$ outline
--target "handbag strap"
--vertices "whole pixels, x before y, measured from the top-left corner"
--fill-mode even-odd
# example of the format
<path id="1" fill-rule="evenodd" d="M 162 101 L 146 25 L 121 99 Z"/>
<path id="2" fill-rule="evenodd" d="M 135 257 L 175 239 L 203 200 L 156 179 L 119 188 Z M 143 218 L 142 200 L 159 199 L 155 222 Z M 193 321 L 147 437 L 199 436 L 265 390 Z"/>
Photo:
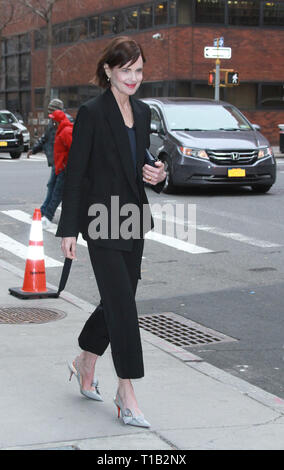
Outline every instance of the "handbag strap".
<path id="1" fill-rule="evenodd" d="M 62 271 L 61 276 L 57 293 L 58 298 L 60 294 L 64 289 L 66 285 L 68 279 L 72 264 L 72 259 L 68 258 L 65 258 L 65 259 Z"/>
<path id="2" fill-rule="evenodd" d="M 66 285 L 70 272 L 72 264 L 72 259 L 68 258 L 65 258 L 63 267 L 59 284 L 58 290 L 57 293 L 58 298 L 60 294 L 64 289 Z M 77 234 L 76 238 L 76 242 L 77 242 L 78 236 Z"/>

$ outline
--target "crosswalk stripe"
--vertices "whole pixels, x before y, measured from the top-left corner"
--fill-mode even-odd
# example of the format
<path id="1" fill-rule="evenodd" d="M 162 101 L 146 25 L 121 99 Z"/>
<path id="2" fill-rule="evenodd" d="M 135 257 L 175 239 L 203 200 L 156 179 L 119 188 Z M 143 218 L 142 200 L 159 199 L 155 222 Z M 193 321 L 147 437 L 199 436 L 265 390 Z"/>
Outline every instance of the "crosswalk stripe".
<path id="1" fill-rule="evenodd" d="M 184 241 L 177 238 L 172 237 L 161 234 L 157 232 L 149 231 L 145 236 L 146 239 L 149 239 L 166 245 L 174 248 L 180 250 L 193 254 L 211 253 L 213 251 Z"/>
<path id="2" fill-rule="evenodd" d="M 193 230 L 203 231 L 234 240 L 243 243 L 263 248 L 269 248 L 280 247 L 281 245 L 247 236 L 237 232 L 231 232 L 211 226 L 194 224 L 191 224 L 177 217 L 165 217 L 161 214 L 155 212 L 153 215 L 155 219 L 166 220 L 171 223 L 182 224 Z M 199 246 L 194 243 L 185 242 L 176 238 L 163 235 L 157 232 L 149 231 L 144 238 L 161 243 L 192 254 L 212 253 L 213 250 Z M 15 219 L 25 223 L 31 224 L 32 220 L 31 215 L 21 210 L 4 210 L 2 213 Z M 57 229 L 57 225 L 52 223 L 50 228 L 44 230 L 53 234 L 55 234 Z M 87 247 L 87 242 L 82 237 L 80 233 L 77 242 L 80 245 Z"/>
<path id="3" fill-rule="evenodd" d="M 27 256 L 28 247 L 8 236 L 1 232 L 0 233 L 0 248 L 2 248 L 25 260 L 26 260 Z M 45 266 L 48 267 L 59 267 L 63 266 L 63 263 L 56 260 L 50 257 L 45 255 L 44 260 L 45 258 Z"/>
<path id="4" fill-rule="evenodd" d="M 281 245 L 263 240 L 258 239 L 244 235 L 240 233 L 234 232 L 228 232 L 225 230 L 221 229 L 211 226 L 194 224 L 188 223 L 183 220 L 176 217 L 173 218 L 169 217 L 164 217 L 160 214 L 155 214 L 154 212 L 154 217 L 159 219 L 166 220 L 172 223 L 180 224 L 184 225 L 193 230 L 203 231 L 234 240 L 240 242 L 254 246 L 265 248 L 270 248 L 277 247 L 281 246 Z"/>
<path id="5" fill-rule="evenodd" d="M 32 219 L 31 215 L 21 210 L 9 210 L 5 211 L 5 210 L 1 212 L 8 216 L 9 216 L 24 223 L 31 224 L 32 220 Z M 44 230 L 55 235 L 55 234 L 57 230 L 57 225 L 53 223 L 50 224 L 52 225 L 48 228 L 44 228 Z M 81 245 L 86 247 L 87 246 L 87 242 L 82 238 L 81 233 L 78 238 L 77 243 Z"/>
<path id="6" fill-rule="evenodd" d="M 173 237 L 171 237 L 154 232 L 151 231 L 146 234 L 145 238 L 151 240 L 161 243 L 192 254 L 210 253 L 212 250 L 206 248 L 200 247 L 195 244 L 186 242 Z M 5 210 L 1 212 L 15 219 L 25 223 L 31 224 L 32 220 L 31 215 L 23 211 L 19 210 Z M 51 227 L 43 230 L 55 234 L 57 229 L 57 224 L 51 224 Z M 78 244 L 86 247 L 87 243 L 80 234 L 77 241 Z"/>
<path id="7" fill-rule="evenodd" d="M 28 159 L 25 157 L 21 158 L 21 156 L 19 159 L 15 159 L 9 158 L 8 156 L 6 157 L 0 157 L 0 162 L 12 163 L 21 162 L 44 162 L 46 159 L 46 157 L 38 157 L 34 156 L 32 159 Z"/>
<path id="8" fill-rule="evenodd" d="M 209 226 L 203 225 L 205 226 L 199 225 L 196 228 L 201 231 L 205 231 L 220 236 L 234 240 L 240 242 L 254 246 L 260 247 L 263 248 L 270 248 L 282 246 L 278 244 L 266 241 L 257 239 L 252 237 L 249 237 L 240 233 L 234 232 L 228 232 L 224 230 Z"/>

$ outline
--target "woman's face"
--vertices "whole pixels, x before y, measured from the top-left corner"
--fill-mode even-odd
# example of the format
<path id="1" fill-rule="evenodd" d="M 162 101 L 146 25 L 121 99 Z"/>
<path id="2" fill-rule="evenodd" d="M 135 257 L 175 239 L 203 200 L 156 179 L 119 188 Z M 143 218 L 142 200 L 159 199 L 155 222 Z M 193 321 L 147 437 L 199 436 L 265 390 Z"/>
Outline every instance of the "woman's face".
<path id="1" fill-rule="evenodd" d="M 143 60 L 140 54 L 136 62 L 130 65 L 130 61 L 121 67 L 117 66 L 111 68 L 107 65 L 109 64 L 105 64 L 105 70 L 107 75 L 110 79 L 111 86 L 117 90 L 118 92 L 129 96 L 134 94 L 138 89 L 142 81 L 143 77 Z"/>

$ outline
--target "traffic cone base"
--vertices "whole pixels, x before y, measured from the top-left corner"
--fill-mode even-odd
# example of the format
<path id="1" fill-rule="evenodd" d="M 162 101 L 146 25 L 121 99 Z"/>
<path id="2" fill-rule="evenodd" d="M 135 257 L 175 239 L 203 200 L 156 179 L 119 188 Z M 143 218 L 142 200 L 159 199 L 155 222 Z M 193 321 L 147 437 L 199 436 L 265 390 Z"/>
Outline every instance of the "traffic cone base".
<path id="1" fill-rule="evenodd" d="M 48 288 L 47 287 L 46 292 L 40 292 L 36 293 L 32 292 L 26 292 L 22 290 L 24 289 L 17 287 L 13 287 L 15 288 L 9 288 L 9 290 L 10 294 L 18 298 L 23 299 L 31 299 L 52 298 L 58 298 L 59 296 L 58 292 L 54 290 Z"/>

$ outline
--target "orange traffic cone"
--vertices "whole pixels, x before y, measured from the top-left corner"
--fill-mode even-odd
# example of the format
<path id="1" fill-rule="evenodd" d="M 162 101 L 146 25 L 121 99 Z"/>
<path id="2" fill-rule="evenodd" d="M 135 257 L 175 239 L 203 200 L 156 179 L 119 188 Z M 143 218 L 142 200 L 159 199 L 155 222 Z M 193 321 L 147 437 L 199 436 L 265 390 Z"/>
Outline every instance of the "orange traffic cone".
<path id="1" fill-rule="evenodd" d="M 22 289 L 18 288 L 9 288 L 10 293 L 15 296 L 24 299 L 33 298 L 54 297 L 58 296 L 57 292 L 46 287 L 46 280 L 44 256 L 43 241 L 43 235 L 40 209 L 35 209 L 31 227 L 29 245 L 23 285 Z"/>

